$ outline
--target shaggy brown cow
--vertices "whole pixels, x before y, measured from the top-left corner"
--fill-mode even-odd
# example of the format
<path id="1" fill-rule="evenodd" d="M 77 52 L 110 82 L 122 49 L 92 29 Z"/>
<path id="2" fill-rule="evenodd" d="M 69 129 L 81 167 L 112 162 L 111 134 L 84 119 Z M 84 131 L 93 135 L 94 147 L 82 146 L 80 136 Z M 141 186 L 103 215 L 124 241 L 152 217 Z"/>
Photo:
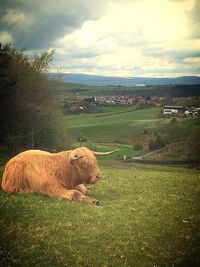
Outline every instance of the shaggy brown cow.
<path id="1" fill-rule="evenodd" d="M 83 184 L 93 184 L 100 180 L 101 176 L 96 158 L 96 156 L 107 155 L 112 153 L 116 150 L 109 152 L 95 152 L 83 147 L 58 153 L 51 153 L 40 150 L 29 150 L 21 153 L 12 158 L 6 165 L 3 175 L 2 184 L 2 189 L 7 192 L 25 193 L 34 192 L 42 194 L 50 197 L 63 198 L 73 201 L 73 200 L 92 204 L 98 204 L 98 201 L 87 196 L 86 195 L 88 188 Z"/>

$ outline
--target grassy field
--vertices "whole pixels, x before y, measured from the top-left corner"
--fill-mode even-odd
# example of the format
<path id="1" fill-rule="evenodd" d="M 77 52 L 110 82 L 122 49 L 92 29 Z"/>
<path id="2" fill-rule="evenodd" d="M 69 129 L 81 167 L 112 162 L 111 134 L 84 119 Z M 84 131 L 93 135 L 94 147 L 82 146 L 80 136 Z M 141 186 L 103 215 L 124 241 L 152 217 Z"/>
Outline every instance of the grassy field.
<path id="1" fill-rule="evenodd" d="M 56 96 L 57 95 L 61 95 L 65 97 L 67 97 L 71 94 L 72 95 L 77 94 L 85 96 L 99 96 L 108 95 L 125 94 L 129 95 L 135 93 L 133 94 L 147 95 L 145 94 L 156 95 L 159 90 L 158 86 L 152 86 L 147 88 L 135 86 L 128 87 L 126 86 L 114 86 L 110 85 L 106 86 L 88 85 L 71 83 L 59 82 L 55 82 L 54 87 Z M 163 95 L 163 93 L 160 94 Z M 167 91 L 167 86 L 166 89 Z"/>
<path id="2" fill-rule="evenodd" d="M 200 175 L 199 171 L 178 168 L 136 165 L 116 162 L 102 161 L 100 167 L 103 174 L 103 179 L 91 188 L 90 196 L 100 200 L 100 206 L 93 206 L 60 200 L 51 199 L 33 194 L 17 195 L 0 192 L 1 210 L 0 208 L 1 234 L 0 266 L 88 266 L 137 266 L 141 267 L 156 266 L 200 266 L 200 234 L 199 230 L 200 224 L 199 206 L 200 202 Z"/>
<path id="3" fill-rule="evenodd" d="M 88 141 L 84 144 L 91 149 L 96 150 L 103 151 L 112 150 L 118 148 L 120 151 L 108 157 L 114 159 L 122 157 L 123 155 L 132 156 L 137 156 L 146 153 L 146 149 L 145 147 L 140 151 L 133 151 L 133 144 L 139 142 L 137 141 L 141 139 L 141 135 L 144 139 L 143 133 L 145 129 L 150 133 L 154 132 L 158 129 L 160 125 L 167 122 L 169 120 L 163 120 L 160 116 L 160 109 L 156 108 L 147 110 L 136 110 L 132 107 L 108 107 L 104 108 L 102 113 L 92 114 L 86 114 L 66 116 L 66 122 L 69 126 L 69 130 L 72 137 L 73 142 L 73 146 L 76 147 L 81 144 L 76 141 L 78 136 L 82 136 L 86 137 Z"/>
<path id="4" fill-rule="evenodd" d="M 143 133 L 145 129 L 150 133 L 157 131 L 161 125 L 169 123 L 171 119 L 164 119 L 160 117 L 160 109 L 136 110 L 132 108 L 115 108 L 111 107 L 98 114 L 85 114 L 65 117 L 73 138 L 73 146 L 77 146 L 76 137 L 80 134 L 88 138 L 87 147 L 97 150 L 109 150 L 117 148 L 121 149 L 110 157 L 103 158 L 99 161 L 103 176 L 102 180 L 97 184 L 91 187 L 90 196 L 100 201 L 100 206 L 93 206 L 77 203 L 73 203 L 63 200 L 52 199 L 34 194 L 17 195 L 0 192 L 0 223 L 1 227 L 0 246 L 0 266 L 45 266 L 78 266 L 92 267 L 105 266 L 140 267 L 183 266 L 187 267 L 200 266 L 200 207 L 200 171 L 181 168 L 143 165 L 110 160 L 110 158 L 116 158 L 120 155 L 135 155 L 146 151 L 133 151 L 133 143 L 144 138 Z M 199 119 L 179 119 L 179 122 L 184 124 L 191 128 L 199 123 Z M 0 153 L 0 177 L 8 156 Z"/>
<path id="5" fill-rule="evenodd" d="M 96 143 L 123 143 L 127 144 L 132 143 L 135 138 L 139 135 L 143 134 L 145 129 L 150 132 L 154 131 L 159 127 L 160 123 L 166 123 L 160 116 L 160 109 L 136 110 L 132 108 L 128 108 L 120 112 L 118 108 L 115 112 L 105 112 L 97 114 L 86 114 L 67 116 L 66 118 L 66 122 L 73 137 L 76 138 L 80 134 L 86 137 L 90 141 Z"/>
<path id="6" fill-rule="evenodd" d="M 102 113 L 92 114 L 83 114 L 66 116 L 65 119 L 72 137 L 74 147 L 81 145 L 76 141 L 78 136 L 82 136 L 86 137 L 88 141 L 84 144 L 89 148 L 99 150 L 111 150 L 117 148 L 121 149 L 117 152 L 109 157 L 115 159 L 125 155 L 130 156 L 138 156 L 146 154 L 148 151 L 148 143 L 154 133 L 159 131 L 162 126 L 170 123 L 171 118 L 161 118 L 161 108 L 156 108 L 136 110 L 134 107 L 103 107 Z M 178 123 L 186 127 L 190 132 L 195 125 L 200 125 L 200 118 L 177 118 Z M 133 146 L 138 143 L 142 143 L 143 147 L 142 151 L 134 151 Z M 178 158 L 180 157 L 181 153 L 180 151 Z M 147 134 L 143 134 L 146 130 Z"/>

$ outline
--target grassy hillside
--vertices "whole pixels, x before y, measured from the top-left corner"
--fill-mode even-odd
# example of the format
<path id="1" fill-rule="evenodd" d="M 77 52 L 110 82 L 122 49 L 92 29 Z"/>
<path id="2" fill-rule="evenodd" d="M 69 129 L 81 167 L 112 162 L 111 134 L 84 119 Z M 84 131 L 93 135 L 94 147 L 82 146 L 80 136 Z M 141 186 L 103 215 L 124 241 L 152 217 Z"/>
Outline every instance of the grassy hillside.
<path id="1" fill-rule="evenodd" d="M 88 141 L 84 144 L 90 148 L 98 150 L 108 150 L 117 148 L 121 149 L 116 153 L 109 157 L 112 158 L 117 158 L 124 155 L 131 156 L 138 156 L 143 155 L 148 152 L 148 145 L 149 141 L 156 132 L 159 132 L 161 127 L 170 123 L 171 118 L 161 118 L 161 109 L 157 108 L 137 110 L 131 107 L 109 107 L 104 109 L 102 113 L 94 114 L 86 114 L 66 116 L 66 122 L 69 127 L 69 130 L 72 136 L 73 144 L 74 147 L 81 145 L 76 141 L 78 136 L 82 136 L 86 137 Z M 177 118 L 178 124 L 184 127 L 184 132 L 191 132 L 194 126 L 200 125 L 200 118 Z M 133 145 L 139 143 L 143 145 L 143 149 L 139 151 L 133 151 Z M 178 157 L 175 159 L 182 159 L 182 156 L 186 157 L 185 150 L 181 152 L 179 148 L 180 153 L 174 153 Z M 173 144 L 171 145 L 172 150 L 168 154 L 170 159 L 173 152 Z"/>
<path id="2" fill-rule="evenodd" d="M 66 119 L 67 124 L 70 126 L 70 130 L 74 137 L 81 133 L 89 139 L 89 140 L 97 142 L 114 142 L 118 138 L 124 139 L 124 143 L 129 143 L 129 141 L 132 141 L 137 134 L 142 134 L 145 129 L 151 131 L 156 129 L 160 123 L 165 122 L 160 117 L 160 109 L 137 110 L 130 108 L 125 110 L 127 112 L 118 112 L 120 111 L 95 114 L 86 114 L 67 116 Z"/>
<path id="3" fill-rule="evenodd" d="M 91 206 L 83 204 L 71 203 L 64 200 L 57 200 L 33 194 L 21 195 L 9 194 L 0 192 L 1 214 L 0 221 L 1 225 L 0 266 L 91 266 L 138 266 L 142 267 L 153 266 L 199 266 L 200 262 L 199 252 L 200 246 L 200 240 L 199 229 L 200 225 L 199 208 L 199 172 L 193 170 L 124 164 L 112 164 L 108 162 L 102 162 L 101 167 L 104 179 L 92 187 L 90 195 L 100 201 L 100 206 Z"/>
<path id="4" fill-rule="evenodd" d="M 144 152 L 145 154 L 145 148 L 141 151 L 133 151 L 133 144 L 137 142 L 141 137 L 144 139 L 143 133 L 145 129 L 150 133 L 155 131 L 159 127 L 160 123 L 166 123 L 160 117 L 160 109 L 140 110 L 136 110 L 132 108 L 120 108 L 112 108 L 104 109 L 103 113 L 93 114 L 84 114 L 78 115 L 66 116 L 66 122 L 69 126 L 69 130 L 72 136 L 73 146 L 76 147 L 80 145 L 80 143 L 76 141 L 78 136 L 82 136 L 86 137 L 88 141 L 85 145 L 90 148 L 94 150 L 104 151 L 105 150 L 110 150 L 118 148 L 119 150 L 118 152 L 108 157 L 111 158 L 118 158 L 124 155 L 136 156 Z"/>
<path id="5" fill-rule="evenodd" d="M 200 246 L 200 235 L 199 231 L 200 223 L 199 211 L 200 199 L 199 181 L 200 177 L 199 171 L 180 168 L 140 165 L 111 160 L 107 157 L 103 157 L 99 164 L 104 178 L 98 184 L 91 186 L 90 196 L 100 201 L 100 206 L 93 206 L 77 203 L 73 203 L 63 200 L 52 199 L 34 194 L 17 195 L 5 193 L 0 190 L 0 222 L 1 226 L 0 259 L 0 266 L 83 266 L 140 266 L 200 266 L 199 252 Z M 111 107 L 98 114 L 85 114 L 64 117 L 73 137 L 73 146 L 77 146 L 76 137 L 81 134 L 89 139 L 85 146 L 97 150 L 121 149 L 109 157 L 116 158 L 125 154 L 135 156 L 146 152 L 145 148 L 141 151 L 133 151 L 133 144 L 139 142 L 145 144 L 153 132 L 159 130 L 160 126 L 169 123 L 171 119 L 164 119 L 160 117 L 160 109 L 134 110 L 130 108 L 116 108 Z M 189 130 L 199 123 L 199 119 L 178 119 L 179 123 L 183 123 Z M 0 154 L 0 177 L 8 156 Z M 143 134 L 145 129 L 149 134 Z"/>

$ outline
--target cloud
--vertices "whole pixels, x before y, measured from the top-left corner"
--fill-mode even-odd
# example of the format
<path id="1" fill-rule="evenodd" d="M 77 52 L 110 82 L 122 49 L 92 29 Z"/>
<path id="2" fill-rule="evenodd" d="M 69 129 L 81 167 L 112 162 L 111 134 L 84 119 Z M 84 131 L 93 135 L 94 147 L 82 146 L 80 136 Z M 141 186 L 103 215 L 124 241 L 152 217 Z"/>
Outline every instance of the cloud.
<path id="1" fill-rule="evenodd" d="M 178 70 L 180 62 L 187 56 L 185 53 L 191 54 L 193 51 L 198 52 L 198 44 L 188 40 L 190 29 L 186 12 L 192 10 L 194 3 L 188 0 L 182 1 L 166 1 L 161 4 L 159 0 L 147 1 L 126 1 L 126 5 L 121 1 L 113 2 L 106 11 L 101 18 L 95 21 L 87 21 L 83 23 L 82 27 L 64 36 L 58 41 L 61 54 L 65 51 L 75 51 L 77 55 L 80 50 L 80 57 L 72 60 L 70 56 L 68 57 L 70 64 L 78 64 L 77 60 L 83 64 L 93 63 L 94 69 L 89 70 L 94 74 L 97 69 L 100 74 L 127 76 L 138 75 L 145 73 L 147 74 L 157 72 L 157 76 L 170 73 L 170 75 Z"/>
<path id="2" fill-rule="evenodd" d="M 6 31 L 0 31 L 0 39 L 2 43 L 12 43 L 13 41 L 12 35 L 8 32 Z"/>
<path id="3" fill-rule="evenodd" d="M 200 46 L 199 22 L 200 16 L 200 1 L 196 0 L 102 0 L 79 0 L 75 1 L 69 0 L 45 0 L 41 1 L 37 0 L 32 1 L 22 0 L 9 0 L 3 1 L 0 12 L 0 40 L 7 41 L 11 41 L 16 48 L 24 48 L 28 49 L 30 54 L 35 53 L 52 48 L 56 48 L 56 52 L 53 63 L 53 68 L 60 68 L 64 71 L 69 72 L 76 72 L 107 75 L 132 76 L 175 76 L 179 74 L 184 75 L 198 74 L 198 69 Z"/>
<path id="4" fill-rule="evenodd" d="M 97 19 L 105 7 L 104 0 L 100 1 L 97 1 L 95 5 L 93 0 L 81 0 L 77 1 L 65 0 L 55 1 L 57 0 L 33 1 L 27 1 L 23 0 L 13 1 L 9 0 L 3 2 L 0 13 L 0 31 L 8 31 L 13 37 L 14 45 L 18 48 L 36 49 L 47 48 L 54 45 L 57 38 L 61 37 L 65 34 L 69 33 L 81 26 L 83 22 L 89 19 Z M 94 10 L 97 6 L 98 10 Z"/>
<path id="5" fill-rule="evenodd" d="M 27 20 L 25 16 L 22 12 L 19 12 L 21 11 L 17 9 L 15 10 L 8 10 L 6 14 L 2 16 L 2 20 L 4 23 L 11 24 L 16 24 L 14 23 L 20 24 L 27 23 Z"/>
<path id="6" fill-rule="evenodd" d="M 192 37 L 196 39 L 199 39 L 200 37 L 200 29 L 199 31 L 200 27 L 200 1 L 198 0 L 196 0 L 193 8 L 189 14 L 192 26 L 191 34 L 191 38 Z"/>

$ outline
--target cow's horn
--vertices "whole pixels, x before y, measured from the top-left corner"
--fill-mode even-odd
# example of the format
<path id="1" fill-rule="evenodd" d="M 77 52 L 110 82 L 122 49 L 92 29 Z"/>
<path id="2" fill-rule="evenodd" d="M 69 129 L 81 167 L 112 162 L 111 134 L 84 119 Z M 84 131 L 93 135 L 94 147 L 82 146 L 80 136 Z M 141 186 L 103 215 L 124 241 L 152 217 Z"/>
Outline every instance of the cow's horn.
<path id="1" fill-rule="evenodd" d="M 114 152 L 119 150 L 120 149 L 115 149 L 115 150 L 107 152 L 100 152 L 92 151 L 95 156 L 99 156 L 108 155 L 114 153 Z"/>
<path id="2" fill-rule="evenodd" d="M 80 159 L 86 156 L 84 155 L 80 156 L 76 155 L 72 156 L 70 159 L 71 161 L 75 161 Z"/>

